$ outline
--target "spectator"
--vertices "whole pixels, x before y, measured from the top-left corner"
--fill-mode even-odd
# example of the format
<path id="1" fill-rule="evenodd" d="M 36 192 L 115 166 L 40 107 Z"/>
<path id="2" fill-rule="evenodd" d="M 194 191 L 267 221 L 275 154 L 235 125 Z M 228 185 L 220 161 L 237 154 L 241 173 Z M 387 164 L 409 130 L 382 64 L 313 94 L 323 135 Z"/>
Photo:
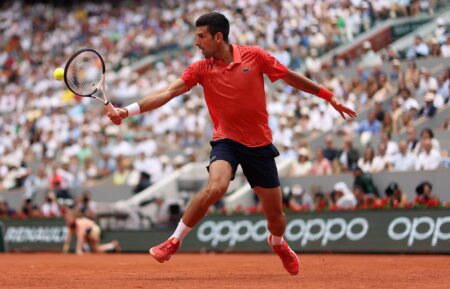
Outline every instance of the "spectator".
<path id="1" fill-rule="evenodd" d="M 436 113 L 437 109 L 434 105 L 433 103 L 434 101 L 434 94 L 430 92 L 427 92 L 424 98 L 425 104 L 425 106 L 418 112 L 418 116 L 421 117 L 426 117 L 430 118 L 434 116 Z"/>
<path id="2" fill-rule="evenodd" d="M 325 148 L 323 151 L 324 157 L 330 161 L 331 162 L 332 162 L 338 157 L 339 153 L 339 152 L 335 147 L 333 137 L 330 135 L 326 135 L 325 138 L 324 143 L 325 141 Z"/>
<path id="3" fill-rule="evenodd" d="M 432 144 L 433 149 L 440 151 L 440 142 L 434 136 L 432 129 L 428 128 L 423 128 L 420 135 L 422 141 L 426 139 L 430 140 Z M 419 153 L 422 150 L 421 145 L 421 143 L 419 143 L 420 145 L 418 149 L 419 149 Z"/>
<path id="4" fill-rule="evenodd" d="M 373 160 L 372 170 L 371 173 L 377 173 L 385 170 L 390 168 L 391 166 L 391 158 L 387 153 L 387 147 L 385 143 L 381 142 L 378 145 L 378 150 L 376 155 Z"/>
<path id="5" fill-rule="evenodd" d="M 311 161 L 309 159 L 309 152 L 305 147 L 304 149 L 303 147 L 299 149 L 298 154 L 298 159 L 297 161 L 293 163 L 289 172 L 289 176 L 294 177 L 296 177 L 306 175 L 311 171 L 312 165 Z"/>
<path id="6" fill-rule="evenodd" d="M 420 143 L 418 139 L 417 138 L 416 130 L 414 126 L 408 126 L 406 130 L 407 132 L 407 147 L 408 153 L 410 153 L 416 156 L 419 154 L 420 148 Z"/>
<path id="7" fill-rule="evenodd" d="M 421 183 L 416 187 L 416 194 L 415 203 L 420 205 L 433 206 L 437 206 L 440 202 L 438 197 L 433 194 L 432 191 L 433 187 L 431 183 L 427 181 L 425 181 Z"/>
<path id="8" fill-rule="evenodd" d="M 378 189 L 377 188 L 374 184 L 372 179 L 370 175 L 363 172 L 358 166 L 354 166 L 353 169 L 354 182 L 353 185 L 354 191 L 356 190 L 361 193 L 365 196 L 374 196 L 379 197 Z"/>
<path id="9" fill-rule="evenodd" d="M 0 197 L 0 219 L 10 218 L 15 217 L 16 213 L 13 209 L 8 206 L 8 202 L 2 197 Z"/>
<path id="10" fill-rule="evenodd" d="M 356 165 L 359 159 L 359 152 L 354 148 L 353 147 L 352 139 L 350 137 L 346 137 L 344 141 L 343 148 L 343 149 L 339 156 L 339 162 L 341 166 L 341 170 L 343 171 L 347 171 L 355 165 Z"/>
<path id="11" fill-rule="evenodd" d="M 78 202 L 76 211 L 78 212 L 80 216 L 83 216 L 89 218 L 93 220 L 96 218 L 96 211 L 97 206 L 96 202 L 92 200 L 92 194 L 90 191 L 86 190 L 87 191 L 84 191 L 80 197 Z"/>
<path id="12" fill-rule="evenodd" d="M 29 198 L 24 199 L 24 200 L 20 210 L 19 215 L 22 218 L 29 218 L 40 217 L 41 215 L 40 211 L 30 198 Z"/>
<path id="13" fill-rule="evenodd" d="M 372 68 L 378 65 L 382 65 L 382 60 L 380 56 L 372 49 L 372 44 L 368 41 L 364 41 L 362 45 L 363 51 L 363 53 L 361 57 L 360 65 L 364 68 Z"/>
<path id="14" fill-rule="evenodd" d="M 368 119 L 362 121 L 358 129 L 358 131 L 359 133 L 368 132 L 375 134 L 379 133 L 381 129 L 381 122 L 376 119 L 376 112 L 373 110 L 371 110 L 368 115 Z"/>
<path id="15" fill-rule="evenodd" d="M 423 41 L 421 36 L 417 35 L 416 34 L 414 41 L 413 46 L 408 49 L 406 55 L 406 57 L 410 60 L 418 58 L 425 57 L 429 55 L 429 49 L 427 45 Z"/>
<path id="16" fill-rule="evenodd" d="M 151 178 L 149 174 L 141 171 L 140 174 L 140 178 L 138 183 L 132 191 L 133 194 L 136 194 L 151 186 Z"/>
<path id="17" fill-rule="evenodd" d="M 47 192 L 46 200 L 44 203 L 41 208 L 42 215 L 47 218 L 61 217 L 62 216 L 60 208 L 57 202 L 55 193 L 52 191 Z"/>
<path id="18" fill-rule="evenodd" d="M 288 208 L 293 211 L 311 210 L 314 206 L 314 202 L 310 195 L 307 193 L 305 191 L 300 185 L 293 185 L 291 189 L 289 190 L 290 194 L 288 195 L 287 204 Z"/>
<path id="19" fill-rule="evenodd" d="M 334 189 L 335 199 L 335 203 L 338 209 L 342 209 L 347 210 L 355 208 L 357 204 L 357 200 L 355 196 L 347 186 L 345 182 L 339 182 L 335 184 Z"/>
<path id="20" fill-rule="evenodd" d="M 318 176 L 331 175 L 332 173 L 332 169 L 330 161 L 328 159 L 324 158 L 323 151 L 321 148 L 317 148 L 319 149 L 316 149 L 316 159 L 313 161 L 311 169 L 310 174 L 314 176 Z"/>
<path id="21" fill-rule="evenodd" d="M 393 166 L 393 170 L 396 171 L 411 171 L 415 169 L 415 164 L 416 160 L 414 154 L 409 151 L 408 152 L 408 147 L 407 142 L 403 140 L 399 142 L 399 153 L 398 153 L 392 158 Z"/>
<path id="22" fill-rule="evenodd" d="M 358 161 L 358 165 L 362 170 L 364 172 L 373 172 L 373 161 L 375 154 L 373 148 L 369 146 L 367 146 L 364 151 L 364 155 Z"/>
<path id="23" fill-rule="evenodd" d="M 403 208 L 408 205 L 408 200 L 406 194 L 404 193 L 396 182 L 391 182 L 387 187 L 385 191 L 385 194 L 388 199 L 390 206 L 394 208 Z"/>
<path id="24" fill-rule="evenodd" d="M 446 58 L 450 57 L 450 34 L 448 37 L 447 35 L 446 41 L 441 47 L 441 56 L 444 58 Z"/>
<path id="25" fill-rule="evenodd" d="M 441 160 L 440 152 L 432 147 L 432 143 L 430 139 L 423 139 L 421 145 L 423 150 L 419 153 L 415 168 L 417 171 L 422 170 L 433 170 L 438 168 Z"/>

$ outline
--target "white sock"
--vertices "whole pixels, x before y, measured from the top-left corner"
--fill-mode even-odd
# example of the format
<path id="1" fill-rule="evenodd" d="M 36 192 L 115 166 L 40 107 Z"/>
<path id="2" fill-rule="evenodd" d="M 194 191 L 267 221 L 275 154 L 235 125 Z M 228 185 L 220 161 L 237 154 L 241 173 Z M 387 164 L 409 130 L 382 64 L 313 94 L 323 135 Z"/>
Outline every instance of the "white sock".
<path id="1" fill-rule="evenodd" d="M 283 237 L 284 236 L 276 236 L 272 234 L 271 243 L 273 245 L 282 245 Z"/>
<path id="2" fill-rule="evenodd" d="M 184 224 L 181 218 L 175 231 L 171 237 L 171 238 L 173 237 L 177 238 L 180 242 L 182 242 L 184 238 L 192 229 Z"/>

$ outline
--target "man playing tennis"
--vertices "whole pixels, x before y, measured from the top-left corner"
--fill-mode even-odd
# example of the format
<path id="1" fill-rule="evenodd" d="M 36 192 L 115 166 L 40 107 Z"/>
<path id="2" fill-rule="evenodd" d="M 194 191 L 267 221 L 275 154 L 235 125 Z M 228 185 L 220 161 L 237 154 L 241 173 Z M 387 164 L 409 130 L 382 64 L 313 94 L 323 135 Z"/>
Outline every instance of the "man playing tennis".
<path id="1" fill-rule="evenodd" d="M 267 75 L 272 82 L 281 79 L 292 87 L 318 96 L 328 101 L 343 117 L 355 117 L 356 113 L 339 102 L 331 92 L 284 66 L 261 48 L 231 44 L 228 42 L 229 22 L 225 16 L 215 12 L 200 16 L 196 22 L 196 45 L 202 52 L 205 58 L 190 65 L 179 79 L 170 84 L 166 89 L 151 94 L 138 102 L 118 110 L 118 115 L 108 114 L 112 122 L 119 125 L 126 117 L 153 110 L 163 105 L 175 97 L 185 93 L 199 83 L 203 88 L 205 98 L 214 127 L 209 169 L 209 178 L 207 186 L 195 196 L 187 208 L 174 233 L 167 241 L 150 249 L 150 254 L 160 262 L 166 261 L 177 251 L 185 236 L 205 215 L 209 207 L 223 197 L 240 164 L 249 183 L 260 199 L 268 222 L 269 235 L 268 243 L 281 259 L 286 270 L 293 275 L 299 273 L 299 264 L 297 256 L 283 239 L 285 228 L 285 216 L 282 210 L 282 197 L 276 164 L 274 158 L 280 154 L 272 144 L 272 133 L 268 125 L 263 73 Z"/>

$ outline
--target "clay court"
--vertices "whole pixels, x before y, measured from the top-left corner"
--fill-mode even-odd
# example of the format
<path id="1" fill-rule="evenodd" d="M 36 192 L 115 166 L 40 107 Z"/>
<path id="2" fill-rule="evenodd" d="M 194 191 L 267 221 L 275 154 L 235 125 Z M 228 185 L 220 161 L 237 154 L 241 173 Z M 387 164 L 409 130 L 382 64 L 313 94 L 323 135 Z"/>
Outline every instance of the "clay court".
<path id="1" fill-rule="evenodd" d="M 0 269 L 1 275 L 0 288 L 81 288 L 85 289 L 98 288 L 181 288 L 185 289 L 194 288 L 278 288 L 415 288 L 447 288 L 450 283 L 450 258 L 446 256 L 416 255 L 371 255 L 307 254 L 301 256 L 301 270 L 299 276 L 290 276 L 285 272 L 276 256 L 271 254 L 177 254 L 170 262 L 162 264 L 156 262 L 151 256 L 143 254 L 91 255 L 82 256 L 55 254 L 6 254 L 0 256 Z"/>

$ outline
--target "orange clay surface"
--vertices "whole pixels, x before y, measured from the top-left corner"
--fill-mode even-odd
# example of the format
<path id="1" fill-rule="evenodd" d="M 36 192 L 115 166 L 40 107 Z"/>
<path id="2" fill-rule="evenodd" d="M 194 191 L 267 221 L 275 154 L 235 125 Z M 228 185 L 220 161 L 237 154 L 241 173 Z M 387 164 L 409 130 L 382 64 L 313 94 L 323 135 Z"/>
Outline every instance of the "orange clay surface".
<path id="1" fill-rule="evenodd" d="M 45 253 L 27 254 L 14 254 L 0 254 L 0 288 L 81 288 L 85 289 L 98 288 L 104 289 L 115 288 L 162 288 L 166 289 L 177 288 L 187 289 L 208 288 L 250 288 L 254 289 L 269 288 L 283 289 L 290 288 L 387 288 L 391 289 L 406 288 L 450 288 L 450 257 L 445 255 L 440 256 L 428 255 L 353 255 L 331 254 L 308 254 L 300 255 L 301 268 L 299 276 L 291 276 L 286 273 L 277 257 L 272 254 L 177 254 L 168 262 L 160 264 L 149 255 L 143 254 L 124 254 L 86 255 L 82 256 Z"/>

